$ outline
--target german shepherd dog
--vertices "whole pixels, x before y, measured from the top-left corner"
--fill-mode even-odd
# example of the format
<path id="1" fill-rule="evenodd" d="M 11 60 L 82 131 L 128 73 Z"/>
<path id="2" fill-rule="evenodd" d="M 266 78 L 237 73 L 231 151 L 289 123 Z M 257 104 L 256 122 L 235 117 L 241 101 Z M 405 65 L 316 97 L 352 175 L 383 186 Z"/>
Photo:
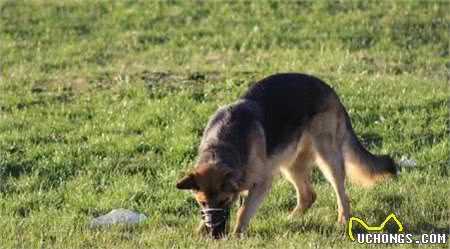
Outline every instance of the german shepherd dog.
<path id="1" fill-rule="evenodd" d="M 239 237 L 244 231 L 272 185 L 274 176 L 280 171 L 293 185 L 296 191 L 297 204 L 289 217 L 305 212 L 316 201 L 316 194 L 310 179 L 310 163 L 315 163 L 331 184 L 336 194 L 338 207 L 338 222 L 344 223 L 349 219 L 350 207 L 344 184 L 345 175 L 365 186 L 370 186 L 388 176 L 396 174 L 397 168 L 393 160 L 388 156 L 377 156 L 372 154 L 361 145 L 353 131 L 349 116 L 336 93 L 327 84 L 312 76 L 303 74 L 288 73 L 272 75 L 253 85 L 238 101 L 218 109 L 210 119 L 204 132 L 199 148 L 199 155 L 194 170 L 176 183 L 177 189 L 190 189 L 202 209 L 203 219 L 198 230 L 210 232 L 217 238 L 224 234 L 229 207 L 244 190 L 248 195 L 239 210 L 233 233 Z"/>

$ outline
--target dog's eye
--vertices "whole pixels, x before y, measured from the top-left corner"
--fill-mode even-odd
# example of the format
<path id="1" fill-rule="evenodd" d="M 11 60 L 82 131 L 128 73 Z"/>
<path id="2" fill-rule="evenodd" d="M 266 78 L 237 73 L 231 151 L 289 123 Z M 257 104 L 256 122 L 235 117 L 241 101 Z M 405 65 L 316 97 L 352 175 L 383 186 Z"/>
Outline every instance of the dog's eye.
<path id="1" fill-rule="evenodd" d="M 201 206 L 206 206 L 206 202 L 205 201 L 201 201 L 199 202 Z"/>

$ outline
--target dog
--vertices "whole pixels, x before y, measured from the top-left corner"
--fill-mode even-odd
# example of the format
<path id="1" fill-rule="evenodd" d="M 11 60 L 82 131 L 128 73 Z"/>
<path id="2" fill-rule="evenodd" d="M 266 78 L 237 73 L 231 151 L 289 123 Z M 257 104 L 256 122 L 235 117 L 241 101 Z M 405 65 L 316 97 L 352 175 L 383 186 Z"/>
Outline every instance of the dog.
<path id="1" fill-rule="evenodd" d="M 345 176 L 365 186 L 370 186 L 389 176 L 397 174 L 397 166 L 389 155 L 375 156 L 362 146 L 352 128 L 350 118 L 335 91 L 328 85 L 316 77 L 304 74 L 286 73 L 269 76 L 261 80 L 248 89 L 236 102 L 220 108 L 212 115 L 205 129 L 200 143 L 196 165 L 192 172 L 177 182 L 176 188 L 190 190 L 203 210 L 228 210 L 240 193 L 247 192 L 247 197 L 237 213 L 237 218 L 233 233 L 238 237 L 243 233 L 271 187 L 274 178 L 280 171 L 295 187 L 297 203 L 289 217 L 304 213 L 316 201 L 316 194 L 310 179 L 311 163 L 315 163 L 332 186 L 337 198 L 339 223 L 344 223 L 349 219 L 350 209 L 349 200 L 344 187 Z M 198 231 L 212 231 L 215 238 L 224 234 L 224 226 L 215 231 L 214 225 L 202 219 Z"/>

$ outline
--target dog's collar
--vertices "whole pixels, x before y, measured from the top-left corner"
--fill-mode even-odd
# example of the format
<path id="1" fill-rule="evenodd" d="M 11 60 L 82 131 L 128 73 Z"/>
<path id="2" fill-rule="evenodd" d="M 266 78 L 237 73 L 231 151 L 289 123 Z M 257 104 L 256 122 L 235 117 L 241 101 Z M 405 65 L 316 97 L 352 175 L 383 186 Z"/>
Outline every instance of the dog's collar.
<path id="1" fill-rule="evenodd" d="M 222 208 L 203 208 L 202 207 L 201 212 L 205 212 L 218 211 L 226 211 L 226 209 Z"/>

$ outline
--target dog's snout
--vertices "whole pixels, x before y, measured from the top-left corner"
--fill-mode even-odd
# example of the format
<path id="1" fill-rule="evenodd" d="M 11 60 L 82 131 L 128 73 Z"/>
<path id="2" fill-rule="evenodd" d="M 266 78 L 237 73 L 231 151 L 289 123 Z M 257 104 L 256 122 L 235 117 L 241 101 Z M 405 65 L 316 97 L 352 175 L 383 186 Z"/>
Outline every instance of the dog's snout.
<path id="1" fill-rule="evenodd" d="M 223 235 L 225 231 L 226 225 L 229 215 L 229 209 L 217 208 L 204 208 L 200 211 L 202 219 L 205 225 L 211 233 L 211 234 L 215 239 L 219 238 Z"/>

